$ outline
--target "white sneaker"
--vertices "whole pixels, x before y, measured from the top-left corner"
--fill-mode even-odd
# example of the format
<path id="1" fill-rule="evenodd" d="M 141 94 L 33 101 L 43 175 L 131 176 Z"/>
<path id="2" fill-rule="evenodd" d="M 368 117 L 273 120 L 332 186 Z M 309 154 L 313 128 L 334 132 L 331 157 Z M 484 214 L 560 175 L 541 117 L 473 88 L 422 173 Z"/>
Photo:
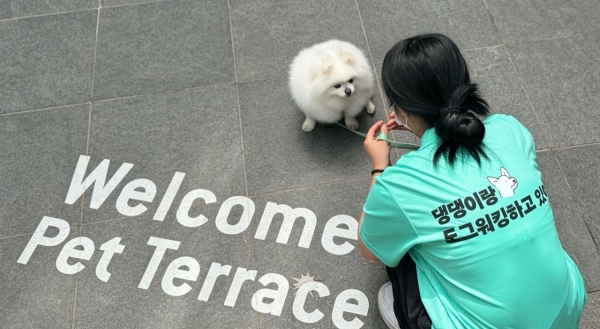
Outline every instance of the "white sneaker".
<path id="1" fill-rule="evenodd" d="M 378 295 L 378 305 L 380 313 L 384 321 L 390 329 L 400 329 L 397 319 L 394 312 L 393 301 L 393 291 L 391 282 L 386 282 L 380 289 Z"/>

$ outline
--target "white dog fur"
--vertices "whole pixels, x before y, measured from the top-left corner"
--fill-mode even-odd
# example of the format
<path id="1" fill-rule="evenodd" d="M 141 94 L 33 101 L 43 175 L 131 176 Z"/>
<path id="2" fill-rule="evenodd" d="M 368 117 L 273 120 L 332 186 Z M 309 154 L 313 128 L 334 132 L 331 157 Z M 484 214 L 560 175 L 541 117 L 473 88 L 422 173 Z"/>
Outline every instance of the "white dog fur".
<path id="1" fill-rule="evenodd" d="M 355 117 L 366 107 L 368 114 L 374 113 L 375 107 L 371 100 L 373 94 L 374 80 L 372 69 L 362 51 L 350 43 L 337 40 L 330 40 L 304 49 L 296 56 L 291 65 L 290 70 L 289 85 L 293 99 L 306 117 L 301 129 L 307 132 L 314 130 L 316 122 L 332 123 L 337 121 L 343 117 L 347 128 L 356 129 L 359 124 Z"/>

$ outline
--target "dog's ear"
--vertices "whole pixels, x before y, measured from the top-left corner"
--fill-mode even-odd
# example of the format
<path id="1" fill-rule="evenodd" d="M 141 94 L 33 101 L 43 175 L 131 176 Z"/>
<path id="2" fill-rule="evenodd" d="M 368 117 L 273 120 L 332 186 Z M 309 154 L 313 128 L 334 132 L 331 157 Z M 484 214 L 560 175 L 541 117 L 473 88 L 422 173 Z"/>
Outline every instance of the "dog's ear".
<path id="1" fill-rule="evenodd" d="M 498 179 L 495 177 L 488 176 L 487 178 L 490 183 L 495 186 L 496 186 L 497 182 L 498 184 Z"/>
<path id="2" fill-rule="evenodd" d="M 330 58 L 325 58 L 322 60 L 321 67 L 321 73 L 324 75 L 326 75 L 330 73 L 333 69 L 334 63 L 332 59 Z"/>
<path id="3" fill-rule="evenodd" d="M 355 60 L 353 56 L 351 54 L 347 53 L 343 53 L 342 55 L 343 61 L 349 65 L 354 66 L 355 64 Z"/>
<path id="4" fill-rule="evenodd" d="M 320 69 L 315 69 L 310 72 L 310 79 L 313 81 L 317 79 L 317 78 L 320 74 Z"/>
<path id="5" fill-rule="evenodd" d="M 317 79 L 320 76 L 329 74 L 332 71 L 334 63 L 332 62 L 334 61 L 329 58 L 322 58 L 321 61 L 320 65 L 310 73 L 310 78 L 313 80 Z"/>
<path id="6" fill-rule="evenodd" d="M 504 176 L 511 177 L 507 170 L 503 167 L 501 167 L 501 172 L 502 176 Z"/>

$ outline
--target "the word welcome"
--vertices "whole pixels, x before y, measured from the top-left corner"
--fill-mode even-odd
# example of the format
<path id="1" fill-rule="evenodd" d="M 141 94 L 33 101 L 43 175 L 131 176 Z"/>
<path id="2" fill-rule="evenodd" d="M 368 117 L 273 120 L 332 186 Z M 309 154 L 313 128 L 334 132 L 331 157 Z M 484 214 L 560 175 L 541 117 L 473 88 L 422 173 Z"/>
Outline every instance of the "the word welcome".
<path id="1" fill-rule="evenodd" d="M 94 185 L 89 207 L 93 209 L 98 209 L 121 182 L 134 165 L 129 163 L 123 163 L 113 176 L 106 182 L 110 160 L 104 159 L 88 176 L 84 177 L 89 161 L 89 157 L 81 155 L 79 159 L 67 195 L 65 203 L 73 205 L 90 186 Z M 287 205 L 267 202 L 253 238 L 265 240 L 274 217 L 279 214 L 284 218 L 276 240 L 277 243 L 287 244 L 290 235 L 295 221 L 299 218 L 304 218 L 304 225 L 298 246 L 309 249 L 317 223 L 317 217 L 311 210 L 304 208 L 292 208 Z M 248 228 L 255 213 L 255 205 L 252 199 L 242 196 L 234 196 L 225 200 L 220 207 L 215 219 L 215 225 L 220 232 L 229 235 L 240 234 Z M 134 179 L 125 185 L 118 197 L 116 203 L 116 210 L 124 216 L 139 216 L 148 210 L 142 202 L 153 202 L 157 192 L 156 186 L 150 179 Z M 347 241 L 339 245 L 334 243 L 334 237 L 357 240 L 357 222 L 354 218 L 347 215 L 338 215 L 328 219 L 321 237 L 321 243 L 324 249 L 333 255 L 344 255 L 350 253 L 355 247 Z M 177 221 L 183 226 L 192 228 L 200 226 L 208 222 L 208 218 L 201 214 L 195 217 L 189 216 L 189 211 L 193 203 L 200 199 L 206 204 L 218 202 L 215 194 L 209 190 L 203 189 L 195 189 L 186 193 L 179 205 L 176 214 Z M 185 173 L 175 172 L 152 220 L 160 221 L 164 220 L 185 177 Z M 243 212 L 236 224 L 228 224 L 228 218 L 234 206 L 243 206 Z M 129 206 L 133 201 L 139 201 L 135 206 Z"/>

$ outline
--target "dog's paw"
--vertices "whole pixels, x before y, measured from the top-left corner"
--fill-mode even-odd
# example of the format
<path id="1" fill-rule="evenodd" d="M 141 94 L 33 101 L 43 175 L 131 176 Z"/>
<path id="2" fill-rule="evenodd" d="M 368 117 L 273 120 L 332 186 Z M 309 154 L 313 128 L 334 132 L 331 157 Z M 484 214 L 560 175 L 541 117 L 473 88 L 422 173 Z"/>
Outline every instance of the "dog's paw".
<path id="1" fill-rule="evenodd" d="M 371 100 L 369 100 L 368 104 L 366 106 L 367 113 L 370 114 L 370 115 L 375 113 L 375 106 Z"/>
<path id="2" fill-rule="evenodd" d="M 355 130 L 358 128 L 359 124 L 357 120 L 355 118 L 351 117 L 350 118 L 346 117 L 345 120 L 345 125 L 349 128 L 353 130 Z"/>
<path id="3" fill-rule="evenodd" d="M 313 130 L 316 124 L 316 121 L 307 117 L 302 125 L 302 130 L 306 132 L 309 132 Z"/>

